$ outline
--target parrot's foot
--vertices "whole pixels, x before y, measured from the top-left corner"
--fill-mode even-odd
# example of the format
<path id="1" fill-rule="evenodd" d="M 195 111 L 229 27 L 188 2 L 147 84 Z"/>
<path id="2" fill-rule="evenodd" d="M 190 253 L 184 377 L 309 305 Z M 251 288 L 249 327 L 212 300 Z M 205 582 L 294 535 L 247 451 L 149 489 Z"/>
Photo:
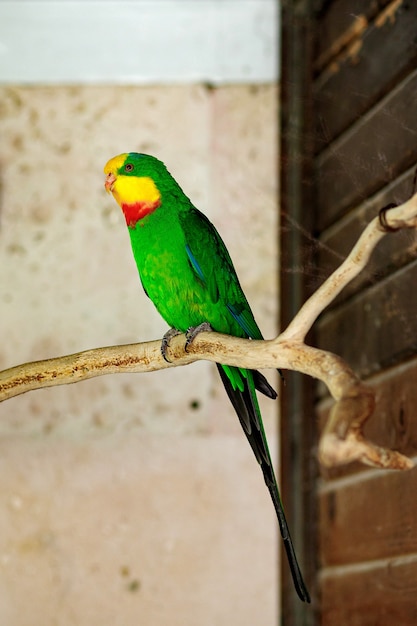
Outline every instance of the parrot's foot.
<path id="1" fill-rule="evenodd" d="M 189 345 L 192 343 L 199 333 L 204 332 L 209 332 L 213 330 L 211 326 L 208 322 L 203 322 L 197 326 L 188 328 L 186 335 L 185 351 L 187 351 Z"/>
<path id="2" fill-rule="evenodd" d="M 170 328 L 163 336 L 161 344 L 161 353 L 163 357 L 166 362 L 171 363 L 167 356 L 167 350 L 169 346 L 170 342 L 172 338 L 181 334 L 183 334 L 178 329 L 174 328 Z"/>

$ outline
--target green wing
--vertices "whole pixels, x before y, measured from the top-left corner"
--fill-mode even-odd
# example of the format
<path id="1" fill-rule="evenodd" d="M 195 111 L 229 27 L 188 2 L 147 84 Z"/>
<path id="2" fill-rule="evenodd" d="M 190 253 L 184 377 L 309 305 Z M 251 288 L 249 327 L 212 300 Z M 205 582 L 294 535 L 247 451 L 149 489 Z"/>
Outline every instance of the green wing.
<path id="1" fill-rule="evenodd" d="M 258 340 L 263 338 L 240 284 L 230 256 L 225 245 L 217 231 L 204 214 L 193 207 L 189 211 L 180 214 L 179 218 L 185 237 L 187 257 L 198 279 L 203 282 L 207 289 L 208 295 L 213 303 L 221 302 L 225 305 L 231 316 L 238 325 L 240 332 L 236 334 Z M 223 329 L 215 329 L 221 333 Z"/>

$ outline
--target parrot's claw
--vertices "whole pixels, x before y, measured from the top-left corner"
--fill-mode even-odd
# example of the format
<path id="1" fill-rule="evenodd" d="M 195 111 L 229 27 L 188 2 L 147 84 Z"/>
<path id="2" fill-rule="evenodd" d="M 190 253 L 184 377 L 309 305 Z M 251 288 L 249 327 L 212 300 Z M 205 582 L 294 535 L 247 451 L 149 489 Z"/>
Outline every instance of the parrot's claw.
<path id="1" fill-rule="evenodd" d="M 213 330 L 211 326 L 208 322 L 203 322 L 197 326 L 188 328 L 186 335 L 185 351 L 187 352 L 189 346 L 194 340 L 199 333 L 204 332 L 209 332 Z"/>
<path id="2" fill-rule="evenodd" d="M 166 362 L 171 363 L 167 356 L 167 350 L 169 346 L 171 339 L 176 336 L 182 334 L 178 329 L 174 328 L 170 328 L 163 336 L 161 343 L 161 353 L 163 357 Z"/>
<path id="3" fill-rule="evenodd" d="M 203 322 L 197 326 L 188 328 L 186 335 L 186 341 L 184 349 L 187 351 L 188 347 L 194 340 L 197 335 L 201 332 L 208 332 L 212 331 L 211 325 L 207 322 Z M 167 350 L 170 344 L 171 339 L 176 336 L 177 336 L 183 333 L 175 328 L 170 328 L 163 336 L 161 343 L 161 353 L 163 357 L 166 362 L 171 363 L 171 362 L 167 356 Z"/>

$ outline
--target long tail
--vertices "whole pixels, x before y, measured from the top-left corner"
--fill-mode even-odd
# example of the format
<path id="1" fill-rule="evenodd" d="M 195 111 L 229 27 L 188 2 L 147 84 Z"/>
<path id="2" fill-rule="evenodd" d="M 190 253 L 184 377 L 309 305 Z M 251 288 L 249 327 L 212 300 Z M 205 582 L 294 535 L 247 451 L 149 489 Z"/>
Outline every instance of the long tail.
<path id="1" fill-rule="evenodd" d="M 283 508 L 263 426 L 261 415 L 256 395 L 256 389 L 274 400 L 278 396 L 262 374 L 255 370 L 242 370 L 226 366 L 217 365 L 222 381 L 233 406 L 239 418 L 241 425 L 250 444 L 263 473 L 264 479 L 270 493 L 276 512 L 284 545 L 292 575 L 296 591 L 301 600 L 310 603 L 309 593 L 304 582 L 296 556 Z"/>

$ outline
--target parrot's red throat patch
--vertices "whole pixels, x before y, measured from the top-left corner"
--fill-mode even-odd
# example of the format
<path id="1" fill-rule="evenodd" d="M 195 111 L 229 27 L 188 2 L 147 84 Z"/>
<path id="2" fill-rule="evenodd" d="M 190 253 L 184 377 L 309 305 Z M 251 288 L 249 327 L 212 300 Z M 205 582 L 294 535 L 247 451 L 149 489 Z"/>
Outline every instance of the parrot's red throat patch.
<path id="1" fill-rule="evenodd" d="M 146 216 L 155 211 L 159 207 L 161 203 L 159 199 L 154 202 L 148 202 L 144 201 L 131 204 L 122 203 L 121 207 L 125 217 L 127 226 L 131 228 L 135 227 L 138 222 Z"/>

